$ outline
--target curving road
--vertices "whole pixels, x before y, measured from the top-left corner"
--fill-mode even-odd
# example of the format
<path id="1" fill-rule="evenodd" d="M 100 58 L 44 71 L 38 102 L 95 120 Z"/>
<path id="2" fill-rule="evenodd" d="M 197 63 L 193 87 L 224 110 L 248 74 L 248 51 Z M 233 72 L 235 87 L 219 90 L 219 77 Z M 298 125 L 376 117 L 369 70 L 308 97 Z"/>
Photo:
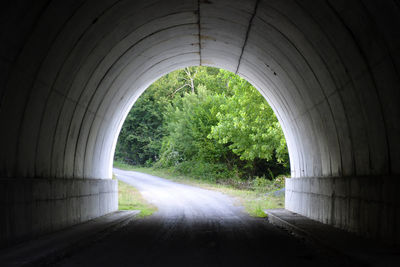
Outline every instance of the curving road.
<path id="1" fill-rule="evenodd" d="M 220 193 L 186 185 L 176 183 L 157 177 L 141 173 L 114 169 L 117 178 L 136 187 L 143 195 L 147 199 L 158 207 L 158 211 L 150 217 L 132 220 L 129 224 L 97 239 L 87 248 L 61 260 L 56 266 L 234 266 L 345 266 L 349 264 L 346 260 L 324 251 L 305 241 L 297 238 L 269 224 L 265 219 L 253 218 L 245 214 L 241 207 L 235 206 L 231 198 Z"/>
<path id="2" fill-rule="evenodd" d="M 177 183 L 164 179 L 150 175 L 137 172 L 125 171 L 114 169 L 113 171 L 117 178 L 122 181 L 132 185 L 137 188 L 146 199 L 158 207 L 158 216 L 165 218 L 183 218 L 187 221 L 208 221 L 211 217 L 215 220 L 239 220 L 245 215 L 240 208 L 234 205 L 232 199 L 221 193 L 217 192 Z"/>

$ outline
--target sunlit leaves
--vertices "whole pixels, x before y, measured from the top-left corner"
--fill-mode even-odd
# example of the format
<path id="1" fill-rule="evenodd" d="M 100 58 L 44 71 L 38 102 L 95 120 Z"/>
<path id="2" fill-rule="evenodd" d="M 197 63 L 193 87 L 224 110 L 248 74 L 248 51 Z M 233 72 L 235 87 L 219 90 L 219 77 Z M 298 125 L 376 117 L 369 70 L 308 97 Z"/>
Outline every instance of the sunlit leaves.
<path id="1" fill-rule="evenodd" d="M 217 114 L 218 124 L 212 127 L 208 137 L 215 139 L 222 144 L 229 144 L 230 149 L 244 160 L 253 160 L 256 158 L 271 160 L 275 152 L 278 160 L 283 163 L 287 158 L 286 143 L 280 126 L 271 108 L 258 91 L 242 78 L 226 72 L 224 77 L 229 77 L 229 86 L 233 92 L 233 96 L 226 99 L 226 102 L 219 107 L 221 111 Z"/>

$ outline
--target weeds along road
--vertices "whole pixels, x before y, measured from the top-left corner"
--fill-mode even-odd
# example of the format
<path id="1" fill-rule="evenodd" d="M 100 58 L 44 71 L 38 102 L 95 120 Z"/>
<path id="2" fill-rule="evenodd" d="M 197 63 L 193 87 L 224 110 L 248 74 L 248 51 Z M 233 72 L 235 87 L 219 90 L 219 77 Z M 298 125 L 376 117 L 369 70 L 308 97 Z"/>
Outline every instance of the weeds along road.
<path id="1" fill-rule="evenodd" d="M 114 169 L 117 178 L 136 187 L 146 199 L 158 207 L 158 211 L 151 216 L 141 219 L 135 219 L 126 225 L 97 239 L 88 247 L 64 258 L 56 266 L 208 266 L 345 266 L 350 265 L 346 260 L 323 250 L 304 240 L 299 239 L 259 218 L 253 218 L 245 214 L 241 207 L 234 205 L 233 199 L 221 193 L 202 189 L 196 187 L 180 184 L 157 177 L 141 173 Z"/>

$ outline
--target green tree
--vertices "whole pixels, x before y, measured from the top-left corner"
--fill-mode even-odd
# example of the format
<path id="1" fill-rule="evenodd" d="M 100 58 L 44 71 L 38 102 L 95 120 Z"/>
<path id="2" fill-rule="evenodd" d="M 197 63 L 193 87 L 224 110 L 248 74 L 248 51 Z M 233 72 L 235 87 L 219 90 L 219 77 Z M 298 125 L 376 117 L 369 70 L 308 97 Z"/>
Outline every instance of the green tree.
<path id="1" fill-rule="evenodd" d="M 209 67 L 189 67 L 184 69 L 172 72 L 162 77 L 150 86 L 138 100 L 129 114 L 122 128 L 117 145 L 116 158 L 135 164 L 151 164 L 157 160 L 157 166 L 166 167 L 172 167 L 187 174 L 195 174 L 200 177 L 228 178 L 233 175 L 242 176 L 266 175 L 272 177 L 278 174 L 287 173 L 289 164 L 286 143 L 280 126 L 271 108 L 257 90 L 246 81 L 230 72 Z"/>
<path id="2" fill-rule="evenodd" d="M 145 164 L 145 162 L 157 161 L 161 146 L 161 140 L 164 135 L 162 126 L 163 120 L 162 113 L 163 113 L 165 104 L 154 96 L 154 89 L 149 89 L 137 101 L 129 113 L 121 130 L 117 144 L 115 158 L 121 160 L 134 164 Z"/>
<path id="3" fill-rule="evenodd" d="M 138 99 L 129 113 L 121 129 L 116 148 L 115 159 L 120 160 L 137 165 L 149 164 L 158 160 L 160 152 L 163 137 L 166 134 L 163 127 L 164 120 L 163 115 L 168 105 L 176 99 L 180 99 L 188 92 L 194 93 L 200 82 L 204 81 L 211 82 L 213 79 L 206 73 L 210 72 L 215 73 L 218 69 L 210 68 L 203 68 L 190 67 L 172 72 L 162 77 L 152 84 Z"/>
<path id="4" fill-rule="evenodd" d="M 264 159 L 270 162 L 275 156 L 279 163 L 288 164 L 288 154 L 285 139 L 279 123 L 271 108 L 263 97 L 250 83 L 236 75 L 223 71 L 229 79 L 228 87 L 233 91 L 233 96 L 228 98 L 224 104 L 220 106 L 220 112 L 217 113 L 218 124 L 212 127 L 211 132 L 208 137 L 216 140 L 222 144 L 229 144 L 229 148 L 243 160 L 251 161 L 257 158 Z"/>
<path id="5" fill-rule="evenodd" d="M 196 160 L 200 161 L 217 162 L 227 153 L 228 148 L 214 140 L 207 138 L 212 126 L 218 123 L 216 115 L 219 111 L 219 107 L 227 100 L 221 95 L 216 95 L 207 90 L 204 85 L 199 85 L 197 89 L 198 94 L 192 93 L 187 93 L 181 98 L 177 99 L 168 106 L 164 116 L 165 130 L 168 134 L 164 137 L 161 160 L 165 166 L 170 166 L 175 165 L 183 161 L 189 161 Z"/>

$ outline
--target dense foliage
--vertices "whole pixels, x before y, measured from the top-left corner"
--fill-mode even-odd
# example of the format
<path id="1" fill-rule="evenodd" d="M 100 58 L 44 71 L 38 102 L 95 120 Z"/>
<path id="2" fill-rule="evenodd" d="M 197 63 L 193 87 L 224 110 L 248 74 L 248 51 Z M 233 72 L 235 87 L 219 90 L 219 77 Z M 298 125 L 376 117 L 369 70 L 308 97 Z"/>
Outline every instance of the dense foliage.
<path id="1" fill-rule="evenodd" d="M 289 165 L 286 144 L 281 128 L 272 110 L 260 93 L 245 80 L 227 71 L 208 67 L 190 67 L 170 73 L 152 84 L 138 100 L 130 112 L 122 128 L 116 150 L 116 160 L 120 160 L 136 165 L 143 165 L 167 168 L 173 168 L 180 173 L 192 175 L 199 178 L 218 180 L 230 178 L 240 179 L 258 176 L 264 176 L 272 178 L 278 175 L 287 173 Z"/>

